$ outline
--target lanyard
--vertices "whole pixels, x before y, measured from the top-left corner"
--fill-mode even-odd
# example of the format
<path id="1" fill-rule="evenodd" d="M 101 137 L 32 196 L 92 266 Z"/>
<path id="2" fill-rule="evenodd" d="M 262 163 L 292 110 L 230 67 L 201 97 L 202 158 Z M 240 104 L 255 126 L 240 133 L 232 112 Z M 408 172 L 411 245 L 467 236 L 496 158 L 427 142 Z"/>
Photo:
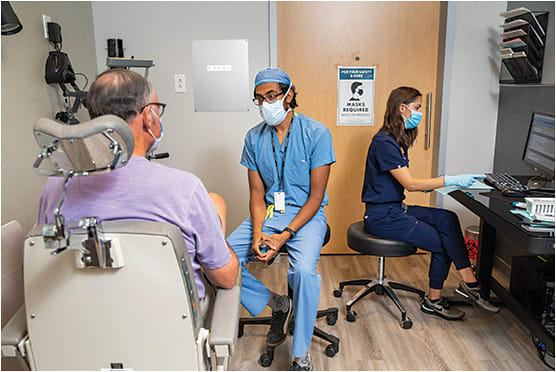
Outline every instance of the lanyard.
<path id="1" fill-rule="evenodd" d="M 293 120 L 292 120 L 285 139 L 285 145 L 281 168 L 281 172 L 279 171 L 275 148 L 274 143 L 274 131 L 275 130 L 271 129 L 271 137 L 273 153 L 274 158 L 277 171 L 278 175 L 279 187 L 279 191 L 284 191 L 283 185 L 284 173 L 285 162 L 290 133 L 291 127 L 293 123 Z"/>

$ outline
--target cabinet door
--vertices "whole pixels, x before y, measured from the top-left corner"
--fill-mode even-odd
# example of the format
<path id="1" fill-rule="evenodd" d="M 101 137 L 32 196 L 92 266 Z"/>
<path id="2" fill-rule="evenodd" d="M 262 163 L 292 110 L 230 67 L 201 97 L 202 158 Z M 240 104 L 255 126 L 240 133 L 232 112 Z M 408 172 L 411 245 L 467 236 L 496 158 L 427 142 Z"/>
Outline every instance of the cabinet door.
<path id="1" fill-rule="evenodd" d="M 349 225 L 363 218 L 364 205 L 361 201 L 361 194 L 367 150 L 372 138 L 382 125 L 387 99 L 391 90 L 400 86 L 416 87 L 423 95 L 423 119 L 419 127 L 419 136 L 409 152 L 411 173 L 416 177 L 436 176 L 439 126 L 434 123 L 440 119 L 440 93 L 442 73 L 443 50 L 438 51 L 444 36 L 445 4 L 438 2 L 277 2 L 278 66 L 288 72 L 298 92 L 299 112 L 318 120 L 330 129 L 336 153 L 337 163 L 332 166 L 328 189 L 330 202 L 326 212 L 332 233 L 330 242 L 322 253 L 352 252 L 346 246 L 346 232 Z M 374 109 L 375 126 L 337 126 L 337 66 L 376 66 Z M 408 193 L 406 203 L 430 206 L 434 193 Z M 427 146 L 428 113 L 427 96 L 432 92 L 432 110 L 430 114 L 430 146 Z"/>

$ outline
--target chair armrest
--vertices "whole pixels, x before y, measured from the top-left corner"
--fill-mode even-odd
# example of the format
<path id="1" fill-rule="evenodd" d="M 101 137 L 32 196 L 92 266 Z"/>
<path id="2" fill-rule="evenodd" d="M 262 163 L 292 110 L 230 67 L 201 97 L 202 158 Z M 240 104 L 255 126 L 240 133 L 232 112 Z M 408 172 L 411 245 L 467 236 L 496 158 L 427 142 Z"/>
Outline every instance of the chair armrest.
<path id="1" fill-rule="evenodd" d="M 1 334 L 2 356 L 13 357 L 17 355 L 13 355 L 20 344 L 21 344 L 27 333 L 26 316 L 25 307 L 21 306 L 20 308 L 14 315 L 6 324 L 2 330 Z"/>
<path id="2" fill-rule="evenodd" d="M 215 300 L 210 329 L 210 345 L 228 345 L 233 346 L 236 342 L 238 333 L 241 290 L 241 284 L 237 285 L 237 283 L 230 289 L 218 289 Z"/>

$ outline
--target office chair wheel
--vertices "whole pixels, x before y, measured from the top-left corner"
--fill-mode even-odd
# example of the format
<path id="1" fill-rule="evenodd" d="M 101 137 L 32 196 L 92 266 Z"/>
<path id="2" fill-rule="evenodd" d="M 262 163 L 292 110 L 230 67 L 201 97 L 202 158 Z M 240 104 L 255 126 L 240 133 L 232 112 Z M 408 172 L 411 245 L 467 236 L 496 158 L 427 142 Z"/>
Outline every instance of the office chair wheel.
<path id="1" fill-rule="evenodd" d="M 411 319 L 408 316 L 406 319 L 401 322 L 403 330 L 404 329 L 409 329 L 411 328 L 413 324 Z"/>
<path id="2" fill-rule="evenodd" d="M 326 348 L 325 351 L 326 355 L 331 358 L 335 356 L 338 351 L 338 347 L 337 346 L 333 344 L 329 344 Z"/>
<path id="3" fill-rule="evenodd" d="M 347 313 L 346 318 L 347 321 L 351 322 L 355 322 L 357 313 L 354 311 L 350 311 L 352 312 Z"/>
<path id="4" fill-rule="evenodd" d="M 273 358 L 267 353 L 260 355 L 259 361 L 260 365 L 265 368 L 269 367 L 272 364 Z"/>
<path id="5" fill-rule="evenodd" d="M 333 291 L 334 296 L 336 297 L 340 297 L 342 296 L 342 292 L 344 292 L 340 289 L 337 289 Z"/>
<path id="6" fill-rule="evenodd" d="M 330 314 L 326 316 L 326 321 L 328 325 L 335 325 L 337 321 L 337 314 Z"/>

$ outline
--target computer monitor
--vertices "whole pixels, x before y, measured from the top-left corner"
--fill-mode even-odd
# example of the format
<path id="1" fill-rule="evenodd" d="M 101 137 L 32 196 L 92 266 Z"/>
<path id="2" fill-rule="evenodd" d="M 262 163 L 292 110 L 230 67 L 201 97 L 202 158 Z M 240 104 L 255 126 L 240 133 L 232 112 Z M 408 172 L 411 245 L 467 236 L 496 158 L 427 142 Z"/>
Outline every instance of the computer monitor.
<path id="1" fill-rule="evenodd" d="M 533 113 L 531 121 L 523 159 L 526 163 L 537 170 L 545 178 L 549 180 L 554 179 L 555 163 L 555 119 L 554 114 Z"/>

